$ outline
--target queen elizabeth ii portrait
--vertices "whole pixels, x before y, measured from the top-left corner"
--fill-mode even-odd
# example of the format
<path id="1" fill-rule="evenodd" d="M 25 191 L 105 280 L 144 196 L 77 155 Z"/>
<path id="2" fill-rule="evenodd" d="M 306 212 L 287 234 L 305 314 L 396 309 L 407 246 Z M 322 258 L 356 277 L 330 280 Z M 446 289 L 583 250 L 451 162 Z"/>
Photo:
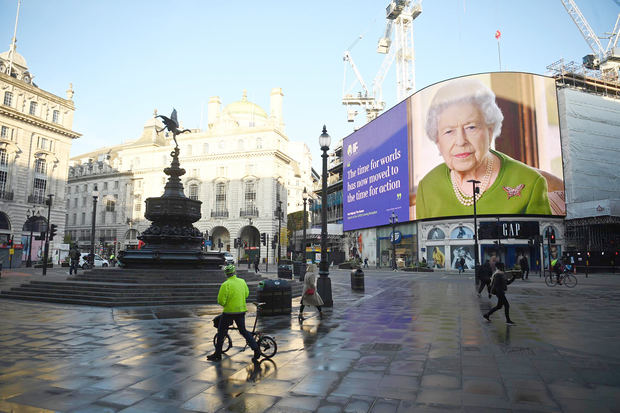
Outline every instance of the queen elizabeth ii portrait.
<path id="1" fill-rule="evenodd" d="M 501 133 L 504 116 L 496 102 L 496 96 L 492 90 L 476 78 L 461 78 L 449 82 L 436 91 L 426 112 L 425 131 L 428 139 L 435 144 L 443 161 L 423 176 L 418 185 L 415 200 L 416 219 L 473 214 L 474 196 L 478 214 L 552 214 L 548 194 L 547 179 L 537 170 L 494 149 L 494 141 Z M 479 192 L 475 193 L 471 180 L 478 181 L 477 188 Z"/>

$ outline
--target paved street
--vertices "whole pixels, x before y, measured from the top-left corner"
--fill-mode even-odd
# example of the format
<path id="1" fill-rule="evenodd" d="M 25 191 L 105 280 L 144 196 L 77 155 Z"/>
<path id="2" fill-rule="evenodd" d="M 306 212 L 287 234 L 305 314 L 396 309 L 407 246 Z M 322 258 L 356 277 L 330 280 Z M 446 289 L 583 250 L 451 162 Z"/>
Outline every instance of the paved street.
<path id="1" fill-rule="evenodd" d="M 307 320 L 297 321 L 298 299 L 294 299 L 294 314 L 260 319 L 259 327 L 277 338 L 278 352 L 273 360 L 264 360 L 256 367 L 251 362 L 252 351 L 242 352 L 242 338 L 233 331 L 233 347 L 220 363 L 206 362 L 205 355 L 212 352 L 215 329 L 210 321 L 220 311 L 219 306 L 102 308 L 1 300 L 2 327 L 0 331 L 0 411 L 5 412 L 330 412 L 483 412 L 487 411 L 544 412 L 620 412 L 620 274 L 579 275 L 579 285 L 572 290 L 563 286 L 547 287 L 536 274 L 527 281 L 517 280 L 507 289 L 512 318 L 518 325 L 506 326 L 502 310 L 495 313 L 488 324 L 480 315 L 491 306 L 491 299 L 474 294 L 472 274 L 440 273 L 413 273 L 366 270 L 364 294 L 350 290 L 349 271 L 331 271 L 334 305 L 321 321 L 314 308 L 306 308 Z M 0 289 L 35 278 L 32 270 L 3 270 Z M 47 278 L 66 278 L 66 269 L 51 269 Z M 247 316 L 250 327 L 255 314 Z"/>

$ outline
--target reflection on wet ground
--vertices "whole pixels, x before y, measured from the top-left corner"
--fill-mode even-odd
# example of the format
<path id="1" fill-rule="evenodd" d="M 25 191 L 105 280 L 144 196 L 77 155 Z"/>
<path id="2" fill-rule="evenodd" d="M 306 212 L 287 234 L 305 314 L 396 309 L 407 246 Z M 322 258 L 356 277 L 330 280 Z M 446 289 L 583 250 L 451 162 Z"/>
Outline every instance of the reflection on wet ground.
<path id="1" fill-rule="evenodd" d="M 298 298 L 291 315 L 259 318 L 258 328 L 277 338 L 278 352 L 274 359 L 251 363 L 251 351 L 243 351 L 244 339 L 233 331 L 233 346 L 220 363 L 207 362 L 204 356 L 212 351 L 215 329 L 210 320 L 221 311 L 218 306 L 127 308 L 108 309 L 0 300 L 3 319 L 0 335 L 0 411 L 121 412 L 264 412 L 314 412 L 505 411 L 617 411 L 620 400 L 619 322 L 615 315 L 620 309 L 620 280 L 611 275 L 581 279 L 577 289 L 547 288 L 541 280 L 518 281 L 509 286 L 508 297 L 515 326 L 506 326 L 502 310 L 494 314 L 490 324 L 480 317 L 496 301 L 475 296 L 471 277 L 437 273 L 416 274 L 366 271 L 365 293 L 351 291 L 348 271 L 335 271 L 331 273 L 335 307 L 320 320 L 314 308 L 306 308 L 306 319 L 297 320 Z M 255 315 L 250 312 L 246 323 L 251 327 Z"/>

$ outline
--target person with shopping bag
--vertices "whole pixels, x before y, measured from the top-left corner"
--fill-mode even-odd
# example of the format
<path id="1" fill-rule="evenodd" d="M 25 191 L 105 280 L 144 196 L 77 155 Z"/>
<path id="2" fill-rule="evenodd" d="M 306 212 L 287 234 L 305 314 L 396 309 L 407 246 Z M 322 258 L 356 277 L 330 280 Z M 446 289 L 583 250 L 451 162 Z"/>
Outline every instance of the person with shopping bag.
<path id="1" fill-rule="evenodd" d="M 309 264 L 306 270 L 304 281 L 304 286 L 298 318 L 302 321 L 304 319 L 303 315 L 304 309 L 306 305 L 315 306 L 319 312 L 319 317 L 322 319 L 323 315 L 321 307 L 324 303 L 317 290 L 317 268 L 315 264 Z"/>

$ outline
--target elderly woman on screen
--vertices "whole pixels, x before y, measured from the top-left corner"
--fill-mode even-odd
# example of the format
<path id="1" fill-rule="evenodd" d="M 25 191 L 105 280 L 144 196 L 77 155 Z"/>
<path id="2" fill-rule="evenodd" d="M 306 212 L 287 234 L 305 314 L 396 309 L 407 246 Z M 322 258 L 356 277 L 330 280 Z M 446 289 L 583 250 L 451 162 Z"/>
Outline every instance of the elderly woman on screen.
<path id="1" fill-rule="evenodd" d="M 416 199 L 416 218 L 420 219 L 444 216 L 471 215 L 475 195 L 478 214 L 551 214 L 547 191 L 547 183 L 544 177 L 534 169 L 501 153 L 491 149 L 493 141 L 501 132 L 503 116 L 495 101 L 495 94 L 480 81 L 473 79 L 458 79 L 439 89 L 431 102 L 426 121 L 426 134 L 437 146 L 444 162 L 430 171 L 419 183 Z M 477 195 L 473 193 L 473 185 L 469 180 L 479 180 Z"/>

